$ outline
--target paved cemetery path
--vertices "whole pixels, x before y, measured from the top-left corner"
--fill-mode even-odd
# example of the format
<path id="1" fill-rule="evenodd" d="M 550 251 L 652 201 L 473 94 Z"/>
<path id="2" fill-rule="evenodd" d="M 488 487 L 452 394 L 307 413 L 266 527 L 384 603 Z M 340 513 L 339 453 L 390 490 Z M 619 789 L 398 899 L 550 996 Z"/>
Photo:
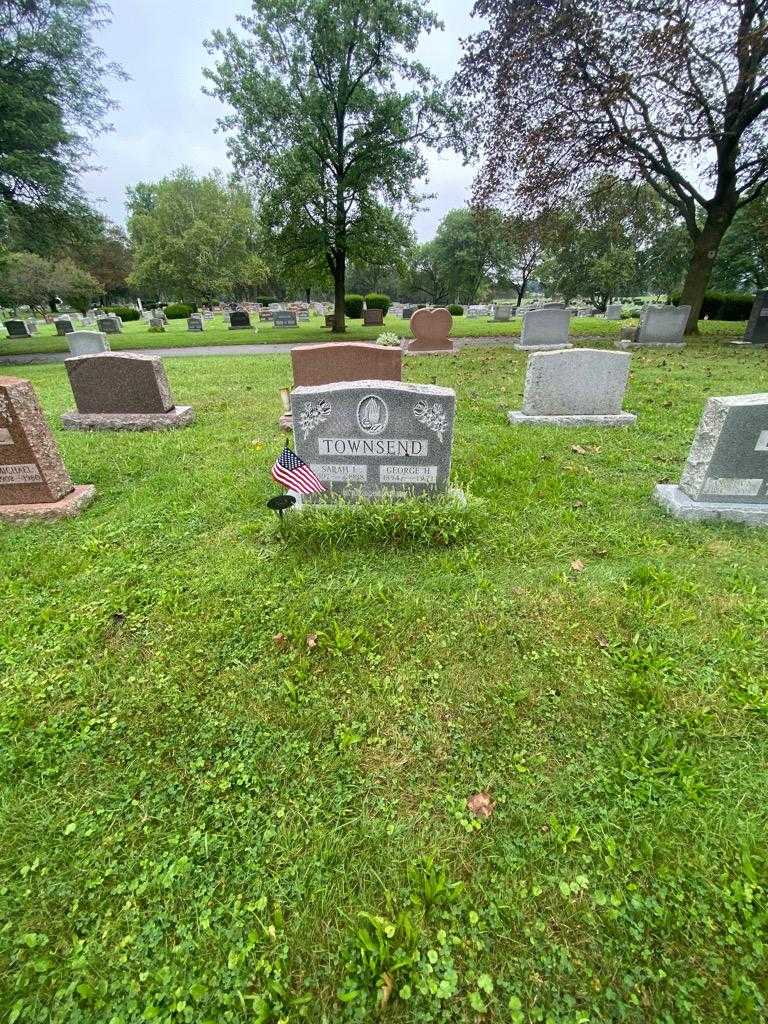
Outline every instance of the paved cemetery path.
<path id="1" fill-rule="evenodd" d="M 118 354 L 147 354 L 159 356 L 163 358 L 176 357 L 188 357 L 266 355 L 280 353 L 288 353 L 292 349 L 309 343 L 285 343 L 253 345 L 184 347 L 178 348 L 150 348 L 120 350 Z M 70 353 L 55 352 L 47 353 L 8 355 L 0 356 L 0 365 L 62 364 Z M 519 339 L 514 336 L 497 336 L 480 338 L 463 338 L 455 339 L 456 349 L 471 348 L 510 347 Z"/>

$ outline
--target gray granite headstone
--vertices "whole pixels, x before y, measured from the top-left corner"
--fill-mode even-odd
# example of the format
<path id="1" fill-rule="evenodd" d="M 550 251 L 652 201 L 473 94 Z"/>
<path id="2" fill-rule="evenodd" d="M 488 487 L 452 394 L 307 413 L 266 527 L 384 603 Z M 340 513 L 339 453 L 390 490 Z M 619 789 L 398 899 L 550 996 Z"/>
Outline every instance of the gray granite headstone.
<path id="1" fill-rule="evenodd" d="M 288 311 L 281 311 L 277 310 L 273 312 L 272 317 L 274 327 L 280 327 L 293 328 L 298 326 L 297 319 L 295 313 Z"/>
<path id="2" fill-rule="evenodd" d="M 70 352 L 73 357 L 76 357 L 95 354 L 102 352 L 109 351 L 110 347 L 104 334 L 100 332 L 86 331 L 74 331 L 67 334 L 67 340 Z"/>
<path id="3" fill-rule="evenodd" d="M 751 312 L 744 338 L 740 343 L 757 346 L 768 345 L 768 290 L 759 290 L 757 294 Z"/>
<path id="4" fill-rule="evenodd" d="M 31 337 L 31 332 L 27 324 L 24 320 L 15 319 L 11 319 L 4 322 L 7 331 L 10 338 L 26 338 Z"/>
<path id="5" fill-rule="evenodd" d="M 655 499 L 677 517 L 696 521 L 729 519 L 752 525 L 768 526 L 768 393 L 710 398 L 703 413 L 679 486 L 659 485 L 655 493 Z"/>
<path id="6" fill-rule="evenodd" d="M 33 318 L 29 318 L 26 320 L 26 324 L 31 334 L 34 335 L 38 333 L 38 326 L 37 321 Z"/>
<path id="7" fill-rule="evenodd" d="M 520 350 L 536 351 L 540 350 L 570 348 L 569 335 L 569 327 L 571 316 L 571 312 L 563 308 L 556 307 L 542 308 L 527 312 L 524 316 L 521 340 L 514 347 Z"/>
<path id="8" fill-rule="evenodd" d="M 621 319 L 623 311 L 623 305 L 620 303 L 607 304 L 605 315 L 606 319 L 614 321 Z"/>
<path id="9" fill-rule="evenodd" d="M 204 330 L 204 321 L 202 315 L 197 314 L 190 317 L 187 322 L 188 326 L 188 331 L 196 332 L 200 332 Z"/>
<path id="10" fill-rule="evenodd" d="M 495 305 L 493 312 L 493 322 L 509 322 L 511 309 L 510 304 L 505 304 L 503 305 Z"/>
<path id="11" fill-rule="evenodd" d="M 621 348 L 646 347 L 684 348 L 685 344 L 683 337 L 691 306 L 647 305 L 641 312 L 640 323 L 633 338 L 621 339 L 616 345 Z"/>
<path id="12" fill-rule="evenodd" d="M 636 417 L 621 410 L 627 383 L 631 356 L 627 353 L 594 349 L 572 349 L 532 353 L 528 360 L 522 412 L 509 412 L 508 419 L 512 425 L 597 426 L 626 426 L 635 422 Z"/>
<path id="13" fill-rule="evenodd" d="M 121 333 L 121 323 L 115 315 L 110 314 L 110 315 L 101 316 L 97 317 L 97 324 L 99 331 L 105 334 L 117 334 Z"/>
<path id="14" fill-rule="evenodd" d="M 444 492 L 447 488 L 450 473 L 456 398 L 453 390 L 436 386 L 376 380 L 296 387 L 290 394 L 296 453 L 312 468 L 327 489 L 326 497 L 368 498 Z"/>

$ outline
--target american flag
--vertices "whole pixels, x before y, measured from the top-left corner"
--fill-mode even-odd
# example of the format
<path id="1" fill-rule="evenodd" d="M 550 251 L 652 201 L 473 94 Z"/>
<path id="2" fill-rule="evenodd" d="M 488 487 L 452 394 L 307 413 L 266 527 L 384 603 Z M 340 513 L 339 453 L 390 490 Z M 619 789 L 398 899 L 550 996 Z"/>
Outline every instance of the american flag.
<path id="1" fill-rule="evenodd" d="M 286 445 L 274 465 L 271 474 L 275 481 L 300 494 L 323 493 L 326 489 L 311 468 L 306 464 Z"/>

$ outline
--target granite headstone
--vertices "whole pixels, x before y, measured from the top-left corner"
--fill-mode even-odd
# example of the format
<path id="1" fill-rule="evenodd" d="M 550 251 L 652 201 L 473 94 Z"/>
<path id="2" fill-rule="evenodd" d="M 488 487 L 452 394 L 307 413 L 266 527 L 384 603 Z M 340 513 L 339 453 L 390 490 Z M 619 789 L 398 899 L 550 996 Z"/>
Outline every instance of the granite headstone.
<path id="1" fill-rule="evenodd" d="M 67 335 L 67 341 L 71 356 L 77 357 L 86 355 L 90 355 L 111 350 L 104 333 L 89 331 L 73 331 Z"/>
<path id="2" fill-rule="evenodd" d="M 4 326 L 8 332 L 9 338 L 27 338 L 31 337 L 31 332 L 27 324 L 24 320 L 16 319 L 10 319 L 4 322 Z"/>
<path id="3" fill-rule="evenodd" d="M 522 412 L 509 412 L 508 418 L 511 425 L 531 425 L 624 427 L 636 422 L 635 415 L 621 411 L 627 383 L 631 356 L 627 353 L 594 349 L 572 349 L 532 353 L 528 360 Z"/>
<path id="4" fill-rule="evenodd" d="M 190 406 L 175 406 L 161 358 L 152 355 L 104 352 L 99 354 L 66 359 L 65 365 L 78 411 L 65 413 L 61 418 L 65 428 L 83 430 L 147 430 L 168 429 L 188 425 L 194 418 L 194 413 Z"/>
<path id="5" fill-rule="evenodd" d="M 734 343 L 743 345 L 762 346 L 768 345 L 768 290 L 759 290 L 757 294 L 753 305 L 743 340 Z"/>
<path id="6" fill-rule="evenodd" d="M 710 398 L 705 407 L 679 486 L 664 484 L 657 486 L 654 497 L 668 511 L 679 518 L 692 521 L 730 520 L 750 525 L 768 526 L 768 393 Z"/>
<path id="7" fill-rule="evenodd" d="M 453 318 L 448 309 L 442 308 L 417 310 L 410 319 L 410 328 L 415 338 L 408 344 L 408 351 L 412 353 L 452 353 L 454 349 L 454 344 L 450 336 L 453 325 Z"/>
<path id="8" fill-rule="evenodd" d="M 513 347 L 523 351 L 544 351 L 556 349 L 571 348 L 569 340 L 569 329 L 571 312 L 561 307 L 550 306 L 529 311 L 524 315 L 522 331 L 520 342 Z"/>
<path id="9" fill-rule="evenodd" d="M 382 326 L 384 323 L 384 311 L 381 309 L 365 309 L 363 316 L 363 324 L 366 326 Z"/>
<path id="10" fill-rule="evenodd" d="M 275 328 L 281 327 L 286 328 L 296 328 L 298 325 L 296 315 L 295 313 L 288 311 L 275 310 L 272 315 L 273 324 Z"/>
<path id="11" fill-rule="evenodd" d="M 385 495 L 402 496 L 415 493 L 438 493 L 447 490 L 450 472 L 456 396 L 451 389 L 429 385 L 370 380 L 357 382 L 341 382 L 318 387 L 296 387 L 291 395 L 296 453 L 314 470 L 328 491 L 321 498 L 345 497 L 374 499 Z"/>
<path id="12" fill-rule="evenodd" d="M 251 323 L 249 313 L 243 310 L 233 310 L 229 316 L 229 330 L 242 330 L 251 328 Z"/>
<path id="13" fill-rule="evenodd" d="M 63 463 L 57 443 L 48 427 L 30 382 L 20 378 L 0 377 L 0 521 L 17 525 L 75 515 L 92 500 L 95 491 L 92 486 L 74 486 Z"/>

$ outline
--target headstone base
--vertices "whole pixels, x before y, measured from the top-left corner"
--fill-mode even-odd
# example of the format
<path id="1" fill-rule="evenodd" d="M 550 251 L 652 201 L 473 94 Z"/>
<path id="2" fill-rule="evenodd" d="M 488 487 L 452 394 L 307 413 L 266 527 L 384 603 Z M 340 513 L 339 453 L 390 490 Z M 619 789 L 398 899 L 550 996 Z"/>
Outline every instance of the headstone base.
<path id="1" fill-rule="evenodd" d="M 768 348 L 768 340 L 760 342 L 750 342 L 742 339 L 732 340 L 727 342 L 728 345 L 750 349 L 757 348 Z"/>
<path id="2" fill-rule="evenodd" d="M 768 503 L 753 504 L 726 502 L 709 502 L 695 501 L 682 491 L 678 485 L 660 484 L 655 489 L 653 497 L 655 501 L 674 517 L 689 522 L 715 522 L 730 521 L 753 527 L 768 527 Z"/>
<path id="3" fill-rule="evenodd" d="M 550 351 L 570 349 L 574 347 L 571 343 L 553 343 L 551 344 L 536 344 L 530 345 L 514 344 L 513 348 L 518 351 L 529 352 Z"/>
<path id="4" fill-rule="evenodd" d="M 454 341 L 447 346 L 438 348 L 429 348 L 413 347 L 419 343 L 412 340 L 404 350 L 405 354 L 412 355 L 455 355 L 457 351 Z"/>
<path id="5" fill-rule="evenodd" d="M 63 414 L 61 420 L 65 429 L 85 431 L 149 431 L 178 429 L 191 424 L 196 417 L 192 406 L 176 406 L 166 413 L 131 414 L 111 413 L 79 413 L 74 411 Z"/>
<path id="6" fill-rule="evenodd" d="M 246 330 L 244 331 L 252 330 L 252 325 L 248 324 L 236 325 L 229 324 L 229 330 Z"/>
<path id="7" fill-rule="evenodd" d="M 646 348 L 653 349 L 662 349 L 681 350 L 686 347 L 686 343 L 646 342 L 637 342 L 631 339 L 620 339 L 615 342 L 615 348 L 624 351 L 633 351 Z"/>
<path id="8" fill-rule="evenodd" d="M 93 485 L 78 485 L 65 497 L 54 503 L 44 503 L 9 505 L 0 505 L 0 522 L 13 526 L 21 526 L 44 522 L 52 522 L 76 516 L 93 501 L 97 490 Z"/>
<path id="9" fill-rule="evenodd" d="M 528 425 L 533 426 L 578 427 L 594 426 L 599 427 L 627 427 L 635 424 L 637 419 L 636 415 L 629 413 L 624 413 L 609 415 L 528 415 L 519 411 L 509 411 L 508 420 L 511 425 L 516 426 Z"/>

